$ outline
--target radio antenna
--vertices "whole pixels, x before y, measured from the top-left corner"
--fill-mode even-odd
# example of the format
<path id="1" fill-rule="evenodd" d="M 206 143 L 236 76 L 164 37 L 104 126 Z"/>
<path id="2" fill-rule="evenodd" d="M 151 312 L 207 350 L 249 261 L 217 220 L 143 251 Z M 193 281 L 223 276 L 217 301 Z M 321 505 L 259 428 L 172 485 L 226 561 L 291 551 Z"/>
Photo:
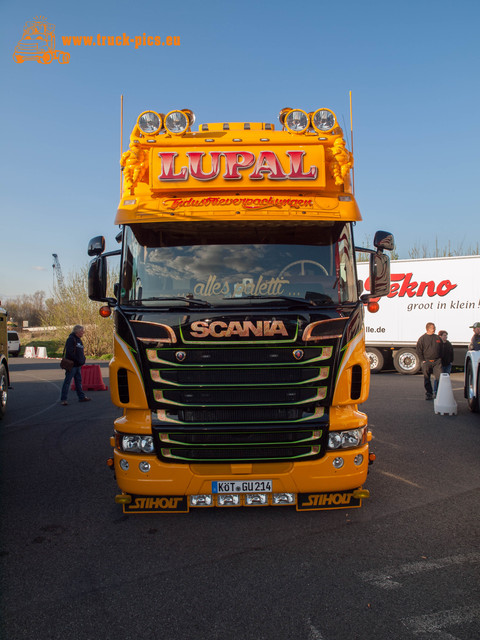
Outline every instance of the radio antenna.
<path id="1" fill-rule="evenodd" d="M 352 100 L 352 91 L 349 92 L 350 106 L 350 118 L 351 140 L 351 151 L 353 157 L 354 148 L 353 141 L 353 121 Z M 352 168 L 352 189 L 354 195 L 355 193 L 354 169 L 354 165 Z"/>
<path id="2" fill-rule="evenodd" d="M 120 157 L 122 156 L 123 150 L 123 94 L 121 94 L 120 107 Z M 120 169 L 120 200 L 122 196 L 122 181 L 123 183 L 122 177 L 123 179 L 121 168 Z"/>

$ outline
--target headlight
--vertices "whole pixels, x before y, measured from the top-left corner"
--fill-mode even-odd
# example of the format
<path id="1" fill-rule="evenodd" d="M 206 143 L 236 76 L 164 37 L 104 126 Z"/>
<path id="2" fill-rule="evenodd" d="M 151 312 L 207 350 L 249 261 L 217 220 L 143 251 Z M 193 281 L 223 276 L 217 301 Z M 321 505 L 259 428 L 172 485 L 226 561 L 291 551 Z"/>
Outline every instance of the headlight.
<path id="1" fill-rule="evenodd" d="M 324 133 L 330 131 L 335 127 L 336 123 L 336 119 L 335 115 L 332 111 L 328 109 L 322 108 L 314 112 L 312 118 L 312 124 L 315 129 L 319 132 Z"/>
<path id="2" fill-rule="evenodd" d="M 332 319 L 318 321 L 310 324 L 305 329 L 302 338 L 303 341 L 313 341 L 337 339 L 342 337 L 345 327 L 347 319 L 345 318 L 336 318 Z"/>
<path id="3" fill-rule="evenodd" d="M 366 426 L 361 428 L 344 431 L 333 431 L 329 433 L 328 449 L 342 449 L 358 447 L 366 441 Z"/>
<path id="4" fill-rule="evenodd" d="M 141 131 L 146 134 L 154 134 L 158 132 L 161 128 L 162 124 L 161 117 L 155 112 L 151 111 L 148 111 L 141 113 L 137 120 L 137 123 Z"/>
<path id="5" fill-rule="evenodd" d="M 175 110 L 168 113 L 165 118 L 165 128 L 171 133 L 175 134 L 179 134 L 183 133 L 187 130 L 190 125 L 190 119 L 187 114 L 182 111 Z"/>
<path id="6" fill-rule="evenodd" d="M 285 117 L 285 125 L 288 130 L 295 133 L 301 133 L 307 130 L 310 123 L 308 114 L 304 111 L 299 109 L 293 109 L 287 113 Z"/>
<path id="7" fill-rule="evenodd" d="M 119 442 L 121 450 L 127 453 L 144 453 L 149 454 L 154 452 L 154 445 L 152 436 L 131 435 L 124 435 L 120 437 L 120 442 Z"/>

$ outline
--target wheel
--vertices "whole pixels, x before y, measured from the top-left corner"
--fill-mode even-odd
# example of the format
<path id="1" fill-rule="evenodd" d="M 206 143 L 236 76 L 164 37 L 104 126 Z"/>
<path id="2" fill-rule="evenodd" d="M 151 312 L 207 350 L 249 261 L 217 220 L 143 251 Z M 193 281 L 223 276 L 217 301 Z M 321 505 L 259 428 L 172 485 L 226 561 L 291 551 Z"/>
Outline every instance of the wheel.
<path id="1" fill-rule="evenodd" d="M 55 57 L 58 59 L 59 64 L 68 64 L 70 60 L 70 53 L 58 52 L 57 53 Z"/>
<path id="2" fill-rule="evenodd" d="M 470 360 L 468 360 L 466 374 L 466 396 L 469 409 L 476 414 L 479 410 L 479 377 L 477 373 L 476 387 L 474 390 L 473 375 L 473 369 L 472 364 Z"/>
<path id="3" fill-rule="evenodd" d="M 300 265 L 300 274 L 297 275 L 305 276 L 305 264 L 312 264 L 320 268 L 328 277 L 328 272 L 325 267 L 321 264 L 313 260 L 307 260 L 298 260 L 291 263 L 287 265 L 283 268 L 279 274 L 280 278 L 289 268 L 293 266 Z"/>
<path id="4" fill-rule="evenodd" d="M 384 365 L 384 358 L 383 354 L 380 350 L 370 347 L 366 348 L 367 355 L 370 361 L 370 373 L 377 373 L 381 371 Z"/>
<path id="5" fill-rule="evenodd" d="M 52 62 L 53 58 L 53 53 L 49 51 L 44 53 L 43 54 L 38 60 L 38 63 L 43 64 L 49 64 Z"/>
<path id="6" fill-rule="evenodd" d="M 4 365 L 0 365 L 0 420 L 5 414 L 7 405 L 8 395 L 8 379 L 6 370 Z"/>
<path id="7" fill-rule="evenodd" d="M 398 373 L 412 375 L 417 373 L 421 369 L 421 364 L 418 356 L 415 350 L 411 348 L 402 348 L 397 351 L 394 356 L 394 366 Z"/>

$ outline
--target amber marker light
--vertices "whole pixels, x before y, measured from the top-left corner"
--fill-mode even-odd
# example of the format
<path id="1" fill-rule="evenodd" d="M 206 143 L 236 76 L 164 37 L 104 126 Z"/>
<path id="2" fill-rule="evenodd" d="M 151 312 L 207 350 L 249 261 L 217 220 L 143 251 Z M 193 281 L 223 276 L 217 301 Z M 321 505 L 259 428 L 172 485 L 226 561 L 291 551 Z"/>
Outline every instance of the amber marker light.
<path id="1" fill-rule="evenodd" d="M 378 302 L 373 300 L 372 300 L 368 302 L 367 307 L 368 311 L 372 313 L 375 313 L 379 311 L 380 306 Z"/>
<path id="2" fill-rule="evenodd" d="M 109 317 L 111 315 L 111 311 L 110 307 L 106 306 L 102 306 L 101 308 L 100 306 L 99 313 L 100 315 L 105 318 Z"/>
<path id="3" fill-rule="evenodd" d="M 137 120 L 137 124 L 142 133 L 152 135 L 156 134 L 161 129 L 162 125 L 162 119 L 161 115 L 156 112 L 152 111 L 145 111 L 140 114 Z"/>

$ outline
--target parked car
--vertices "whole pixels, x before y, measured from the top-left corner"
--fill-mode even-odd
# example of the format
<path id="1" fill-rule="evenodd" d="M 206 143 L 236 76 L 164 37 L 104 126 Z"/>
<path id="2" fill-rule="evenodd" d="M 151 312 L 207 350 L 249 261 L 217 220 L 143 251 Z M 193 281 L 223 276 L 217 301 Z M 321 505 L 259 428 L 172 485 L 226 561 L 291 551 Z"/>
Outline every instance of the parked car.
<path id="1" fill-rule="evenodd" d="M 8 345 L 8 354 L 14 356 L 18 356 L 20 352 L 20 340 L 17 331 L 8 331 L 7 341 Z"/>

